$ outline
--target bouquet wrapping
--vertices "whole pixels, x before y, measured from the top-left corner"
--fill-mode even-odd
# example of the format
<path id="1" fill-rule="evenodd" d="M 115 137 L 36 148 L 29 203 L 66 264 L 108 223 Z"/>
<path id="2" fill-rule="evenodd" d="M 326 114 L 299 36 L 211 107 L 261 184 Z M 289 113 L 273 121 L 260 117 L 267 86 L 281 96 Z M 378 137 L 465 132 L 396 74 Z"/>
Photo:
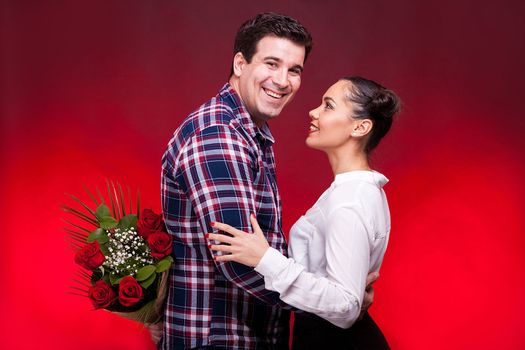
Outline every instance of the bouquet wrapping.
<path id="1" fill-rule="evenodd" d="M 128 191 L 128 207 L 124 204 L 126 199 L 121 186 L 108 181 L 107 186 L 107 201 L 97 188 L 98 197 L 86 190 L 94 205 L 94 209 L 77 198 L 69 195 L 81 208 L 63 205 L 62 210 L 76 217 L 76 221 L 64 220 L 70 227 L 66 229 L 69 241 L 75 253 L 74 261 L 84 269 L 77 272 L 76 286 L 72 286 L 74 293 L 88 297 L 95 309 L 104 309 L 145 324 L 152 324 L 162 321 L 164 304 L 166 298 L 169 269 L 173 262 L 172 251 L 172 237 L 167 231 L 162 217 L 150 209 L 145 209 L 140 212 L 140 199 L 137 193 L 136 211 L 132 213 L 132 201 Z"/>

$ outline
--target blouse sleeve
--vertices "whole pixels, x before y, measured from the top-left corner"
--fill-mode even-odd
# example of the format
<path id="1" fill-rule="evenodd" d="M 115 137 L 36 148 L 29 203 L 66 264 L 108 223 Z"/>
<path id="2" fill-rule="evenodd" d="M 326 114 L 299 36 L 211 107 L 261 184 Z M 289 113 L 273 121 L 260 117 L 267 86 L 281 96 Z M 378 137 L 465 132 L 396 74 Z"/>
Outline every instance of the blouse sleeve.
<path id="1" fill-rule="evenodd" d="M 269 248 L 255 269 L 263 275 L 266 288 L 280 293 L 280 298 L 288 304 L 308 312 L 313 313 L 342 328 L 350 328 L 359 315 L 370 265 L 370 245 L 367 230 L 361 216 L 357 210 L 352 208 L 343 207 L 335 210 L 327 218 L 324 247 L 314 247 L 314 249 L 324 249 L 327 263 L 326 270 L 326 276 L 318 276 L 306 271 L 304 267 L 296 262 L 291 258 L 287 258 L 275 249 Z"/>

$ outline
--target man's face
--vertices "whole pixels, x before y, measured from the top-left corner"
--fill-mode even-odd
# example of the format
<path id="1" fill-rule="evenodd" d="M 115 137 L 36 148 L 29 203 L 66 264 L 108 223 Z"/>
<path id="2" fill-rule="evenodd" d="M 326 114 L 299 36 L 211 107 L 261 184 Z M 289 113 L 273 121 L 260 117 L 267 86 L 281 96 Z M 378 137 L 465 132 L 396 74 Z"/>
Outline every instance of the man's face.
<path id="1" fill-rule="evenodd" d="M 251 62 L 247 63 L 239 52 L 234 59 L 234 73 L 238 78 L 238 92 L 254 121 L 259 126 L 268 120 L 280 114 L 282 110 L 294 97 L 300 86 L 306 48 L 287 39 L 270 36 L 266 36 L 259 41 L 256 48 L 256 52 L 253 56 Z"/>

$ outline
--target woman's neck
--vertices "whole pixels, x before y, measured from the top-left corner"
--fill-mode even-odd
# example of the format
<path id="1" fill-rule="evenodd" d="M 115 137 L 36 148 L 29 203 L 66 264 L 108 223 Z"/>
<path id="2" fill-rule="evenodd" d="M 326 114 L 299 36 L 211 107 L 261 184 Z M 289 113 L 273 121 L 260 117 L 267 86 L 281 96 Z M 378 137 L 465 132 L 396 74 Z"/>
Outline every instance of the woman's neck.
<path id="1" fill-rule="evenodd" d="M 368 162 L 368 158 L 364 150 L 355 149 L 355 148 L 350 149 L 340 149 L 327 152 L 328 157 L 334 176 L 346 172 L 360 170 L 365 170 L 370 171 L 369 163 Z"/>

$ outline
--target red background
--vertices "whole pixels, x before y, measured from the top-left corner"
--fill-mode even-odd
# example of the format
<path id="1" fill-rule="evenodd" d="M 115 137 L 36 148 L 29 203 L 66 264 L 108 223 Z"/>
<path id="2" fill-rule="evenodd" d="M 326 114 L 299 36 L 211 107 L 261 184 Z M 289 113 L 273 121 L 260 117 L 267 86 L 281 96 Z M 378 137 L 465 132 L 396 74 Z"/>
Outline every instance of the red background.
<path id="1" fill-rule="evenodd" d="M 374 166 L 392 180 L 387 186 L 393 221 L 391 241 L 376 289 L 376 301 L 371 311 L 394 349 L 525 349 L 525 267 L 523 212 L 524 145 L 523 85 L 525 56 L 523 23 L 524 3 L 500 1 L 482 5 L 480 1 L 364 1 L 360 2 L 268 1 L 260 5 L 245 1 L 219 2 L 171 1 L 12 1 L 1 4 L 0 71 L 0 111 L 1 213 L 2 223 L 0 265 L 1 349 L 152 349 L 148 334 L 136 324 L 103 311 L 92 311 L 88 300 L 67 293 L 76 267 L 65 240 L 59 205 L 66 201 L 65 192 L 82 196 L 82 184 L 92 188 L 110 178 L 141 190 L 144 204 L 158 210 L 160 159 L 173 130 L 192 109 L 217 92 L 229 75 L 233 37 L 242 21 L 261 11 L 273 10 L 294 16 L 310 29 L 316 43 L 303 77 L 303 85 L 295 101 L 270 125 L 277 139 L 276 150 L 286 229 L 311 205 L 333 178 L 324 155 L 304 147 L 309 109 L 317 106 L 325 89 L 343 75 L 361 75 L 377 80 L 398 92 L 404 101 L 405 109 L 374 157 Z"/>

